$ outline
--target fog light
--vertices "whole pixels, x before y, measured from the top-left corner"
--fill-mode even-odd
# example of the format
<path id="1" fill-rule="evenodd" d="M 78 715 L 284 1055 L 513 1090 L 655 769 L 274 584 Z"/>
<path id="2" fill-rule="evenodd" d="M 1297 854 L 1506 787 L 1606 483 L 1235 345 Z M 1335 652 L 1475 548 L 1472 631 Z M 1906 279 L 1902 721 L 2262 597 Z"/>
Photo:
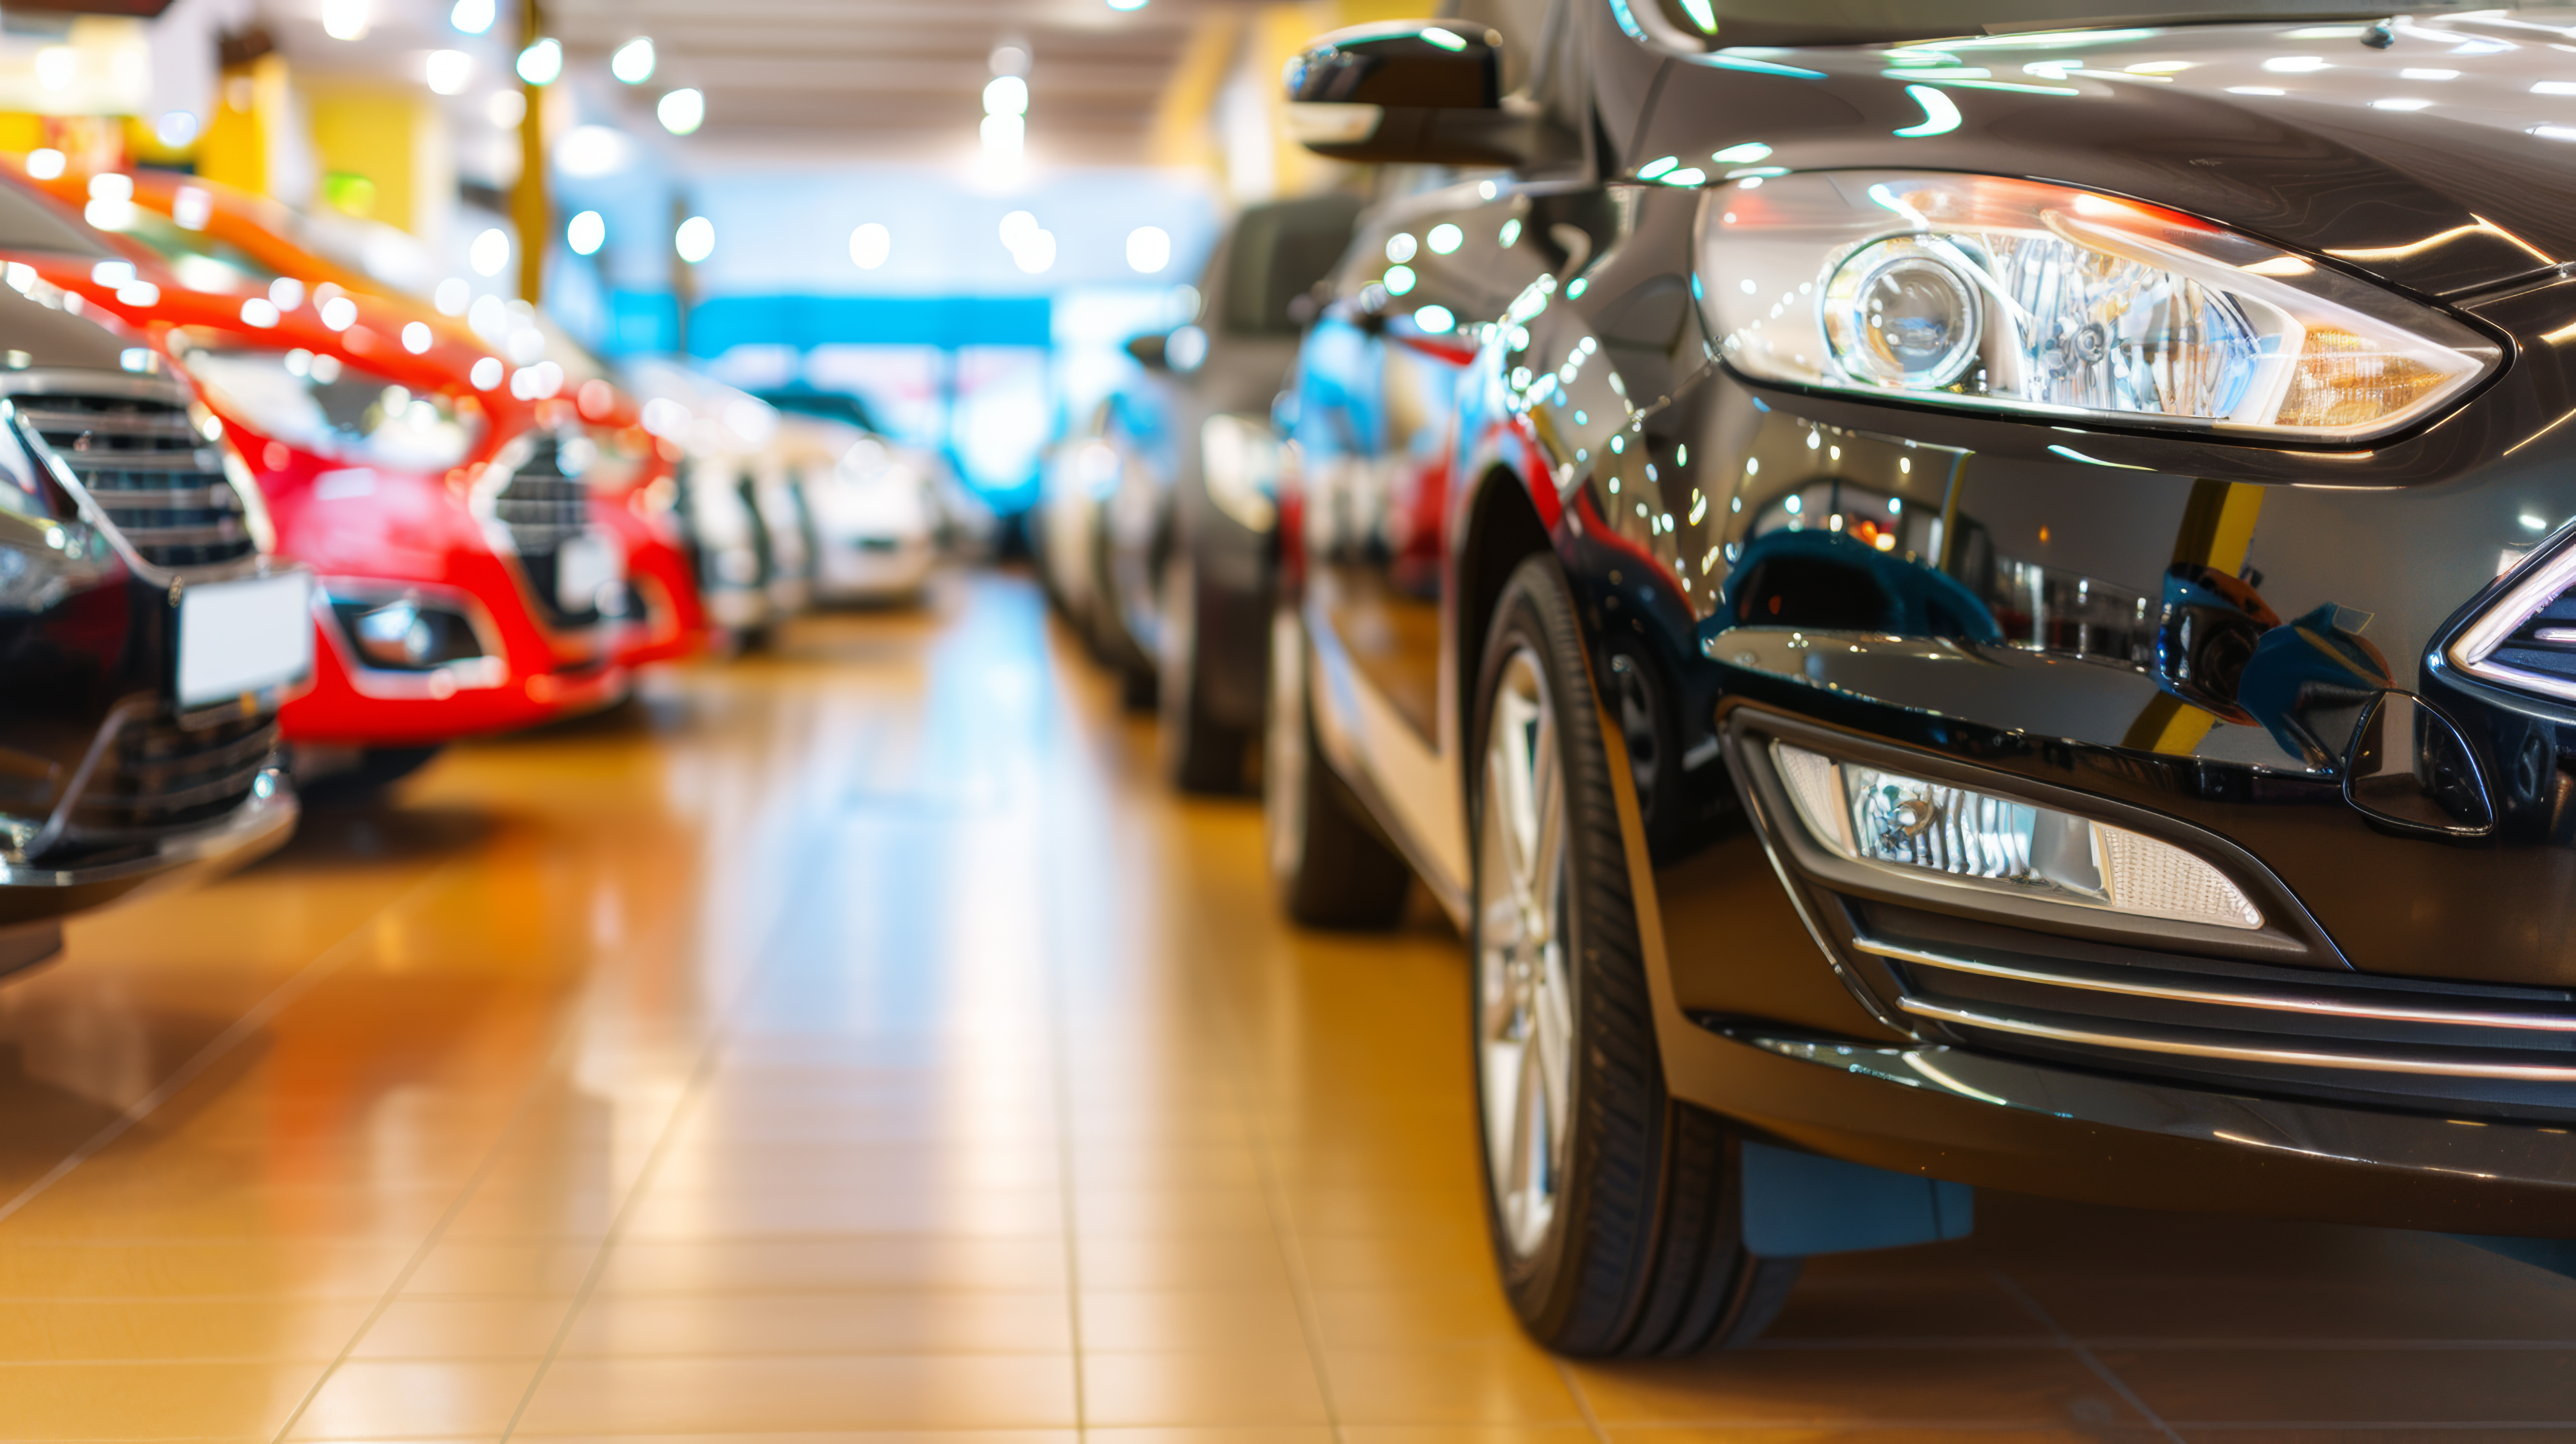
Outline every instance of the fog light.
<path id="1" fill-rule="evenodd" d="M 437 638 L 418 607 L 408 601 L 398 601 L 363 612 L 357 617 L 354 629 L 361 652 L 377 665 L 401 668 L 419 668 L 428 658 Z"/>
<path id="2" fill-rule="evenodd" d="M 1962 882 L 2122 913 L 2251 930 L 2262 926 L 2262 915 L 2220 870 L 2181 848 L 2126 829 L 2024 802 L 1834 759 L 1775 741 L 1772 758 L 1813 839 L 1846 859 L 1909 873 L 1946 875 Z"/>
<path id="3" fill-rule="evenodd" d="M 388 601 L 333 596 L 329 604 L 364 665 L 375 669 L 397 671 L 427 671 L 482 657 L 484 651 L 467 616 L 451 607 L 409 596 Z"/>

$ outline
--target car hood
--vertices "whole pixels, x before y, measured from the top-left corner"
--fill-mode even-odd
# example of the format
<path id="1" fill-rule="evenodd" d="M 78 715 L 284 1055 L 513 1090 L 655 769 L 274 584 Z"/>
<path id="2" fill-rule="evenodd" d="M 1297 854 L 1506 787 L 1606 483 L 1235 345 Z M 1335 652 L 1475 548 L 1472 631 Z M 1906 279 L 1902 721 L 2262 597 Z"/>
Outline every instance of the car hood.
<path id="1" fill-rule="evenodd" d="M 1641 135 L 1640 161 L 1704 138 L 1713 152 L 1759 140 L 1774 147 L 1767 163 L 1807 169 L 1862 165 L 2001 173 L 2061 182 L 2152 201 L 2314 253 L 2429 296 L 2484 290 L 2576 260 L 2576 27 L 2551 22 L 2567 12 L 2488 12 L 2398 19 L 2376 34 L 2368 23 L 2183 25 L 1991 35 L 1891 46 L 1724 50 L 1679 62 Z"/>
<path id="2" fill-rule="evenodd" d="M 80 305 L 79 299 L 38 280 L 31 295 L 9 286 L 0 286 L 0 349 L 8 352 L 8 371 L 71 369 L 117 373 L 124 370 L 124 354 L 140 343 L 127 331 L 68 309 Z"/>

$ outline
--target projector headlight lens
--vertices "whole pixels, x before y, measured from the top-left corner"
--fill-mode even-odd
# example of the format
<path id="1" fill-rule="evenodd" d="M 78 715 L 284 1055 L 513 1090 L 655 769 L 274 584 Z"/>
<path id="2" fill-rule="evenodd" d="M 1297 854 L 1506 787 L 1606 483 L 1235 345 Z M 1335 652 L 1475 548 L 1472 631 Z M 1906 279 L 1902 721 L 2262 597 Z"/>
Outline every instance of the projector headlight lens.
<path id="1" fill-rule="evenodd" d="M 1975 290 L 1950 259 L 1908 237 L 1866 246 L 1837 267 L 1826 287 L 1823 318 L 1834 354 L 1848 371 L 1887 385 L 1917 390 L 1950 385 L 1976 358 L 1982 319 Z"/>
<path id="2" fill-rule="evenodd" d="M 1701 221 L 1701 294 L 1730 365 L 1757 380 L 2044 416 L 2158 424 L 2333 442 L 2361 441 L 2406 427 L 2458 399 L 2501 364 L 2501 347 L 2448 314 L 2252 239 L 2161 208 L 2051 185 L 2002 178 L 1902 172 L 1814 172 L 1742 182 L 1709 191 Z"/>
<path id="3" fill-rule="evenodd" d="M 2187 851 L 2132 831 L 2032 804 L 1835 759 L 1785 743 L 1772 743 L 1773 762 L 1811 838 L 1840 857 L 1905 873 L 1928 874 L 2094 909 L 2241 929 L 2261 928 L 2263 916 L 2223 872 Z"/>

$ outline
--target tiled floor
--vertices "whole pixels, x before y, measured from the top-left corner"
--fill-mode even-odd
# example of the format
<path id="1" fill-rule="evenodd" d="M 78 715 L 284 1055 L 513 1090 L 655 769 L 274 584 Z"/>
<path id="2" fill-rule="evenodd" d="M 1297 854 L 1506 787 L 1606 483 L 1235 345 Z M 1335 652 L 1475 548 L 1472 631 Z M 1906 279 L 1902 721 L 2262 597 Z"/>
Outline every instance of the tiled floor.
<path id="1" fill-rule="evenodd" d="M 861 1440 L 897 1444 L 1686 1444 L 1719 1439 L 2464 1439 L 2576 1435 L 2576 1286 L 2442 1240 L 2365 1230 L 2161 1216 L 1987 1195 L 1977 1237 L 1956 1246 L 1818 1261 L 1767 1341 L 1737 1354 L 1616 1367 L 1559 1363 L 1518 1338 L 1489 1281 L 1466 1107 L 1459 949 L 1433 919 L 1389 940 L 1295 936 L 1274 921 L 1249 804 L 1177 803 L 1152 783 L 1152 739 L 1047 624 L 1030 586 L 1010 577 L 957 582 L 924 615 L 818 619 L 770 655 L 659 679 L 647 704 L 549 734 L 458 749 L 379 809 L 318 811 L 290 852 L 238 879 L 77 924 L 68 960 L 0 988 L 0 1438 Z"/>

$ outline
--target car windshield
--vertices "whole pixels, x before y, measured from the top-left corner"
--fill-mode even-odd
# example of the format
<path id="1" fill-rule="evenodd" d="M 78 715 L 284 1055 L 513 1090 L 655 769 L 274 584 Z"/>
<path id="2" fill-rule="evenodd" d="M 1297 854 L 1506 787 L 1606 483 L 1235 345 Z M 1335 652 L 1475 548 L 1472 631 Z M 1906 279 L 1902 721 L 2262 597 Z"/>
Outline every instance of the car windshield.
<path id="1" fill-rule="evenodd" d="M 880 431 L 867 407 L 859 398 L 847 394 L 814 390 L 779 390 L 758 393 L 759 398 L 782 412 L 809 416 L 846 423 L 870 432 Z"/>
<path id="2" fill-rule="evenodd" d="M 245 292 L 265 289 L 279 274 L 239 248 L 197 231 L 186 230 L 158 211 L 139 205 L 128 207 L 117 230 L 149 248 L 168 262 L 181 282 L 193 290 L 215 292 Z"/>
<path id="3" fill-rule="evenodd" d="M 47 203 L 14 184 L 0 185 L 0 250 L 51 252 L 106 259 L 115 258 L 116 252 L 86 230 L 61 216 Z"/>
<path id="4" fill-rule="evenodd" d="M 2348 0 L 2203 0 L 2166 9 L 2110 3 L 2088 5 L 2059 0 L 1655 0 L 1655 7 L 1674 30 L 1713 46 L 1867 43 L 2101 25 L 2134 26 L 2330 18 L 2378 20 L 2408 9 L 2458 12 L 2459 7 L 2432 5 L 2361 11 Z"/>

